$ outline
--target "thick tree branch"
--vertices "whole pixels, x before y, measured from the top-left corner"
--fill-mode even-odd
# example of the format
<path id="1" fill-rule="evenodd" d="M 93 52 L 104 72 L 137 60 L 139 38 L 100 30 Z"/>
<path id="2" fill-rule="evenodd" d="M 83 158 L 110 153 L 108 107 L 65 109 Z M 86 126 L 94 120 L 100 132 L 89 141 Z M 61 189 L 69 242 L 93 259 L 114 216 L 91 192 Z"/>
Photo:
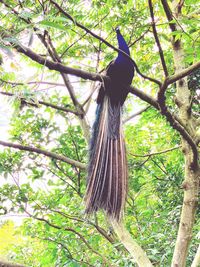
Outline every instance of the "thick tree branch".
<path id="1" fill-rule="evenodd" d="M 177 81 L 187 76 L 196 70 L 200 68 L 200 61 L 198 62 L 197 62 L 190 66 L 186 68 L 180 72 L 168 77 L 167 77 L 165 81 L 166 85 L 169 85 L 176 82 Z"/>
<path id="2" fill-rule="evenodd" d="M 196 128 L 195 123 L 191 115 L 191 93 L 188 87 L 187 79 L 182 79 L 187 75 L 184 75 L 192 70 L 190 69 L 185 72 L 185 55 L 181 38 L 176 38 L 176 35 L 173 35 L 172 40 L 173 53 L 175 69 L 175 72 L 178 72 L 178 77 L 179 82 L 176 83 L 176 96 L 177 100 L 176 103 L 178 107 L 180 119 L 184 122 L 185 126 L 184 129 L 178 129 L 182 136 L 182 145 L 184 154 L 185 168 L 185 174 L 184 181 L 181 186 L 184 190 L 184 195 L 178 232 L 171 266 L 176 267 L 185 267 L 190 242 L 192 238 L 192 230 L 195 220 L 195 215 L 198 201 L 199 179 L 198 151 L 196 139 L 194 143 L 193 138 L 195 138 L 196 132 Z M 177 1 L 176 0 L 172 1 L 172 11 L 170 8 L 166 0 L 161 0 L 169 23 L 169 27 L 173 33 L 181 27 L 175 21 L 182 17 L 181 10 L 183 6 L 184 2 L 183 0 Z M 165 105 L 165 95 L 164 95 L 168 85 L 166 80 L 158 95 L 159 103 L 163 113 L 167 113 L 168 111 Z M 166 114 L 172 126 L 173 121 L 171 117 Z M 175 79 L 171 79 L 171 83 L 176 81 Z M 175 130 L 178 125 L 174 125 Z M 179 75 L 181 72 L 184 76 Z M 194 69 L 194 64 L 191 68 Z M 173 21 L 172 21 L 174 17 L 176 19 Z"/>
<path id="3" fill-rule="evenodd" d="M 0 145 L 7 147 L 8 147 L 21 150 L 40 154 L 44 155 L 53 159 L 59 160 L 67 163 L 71 165 L 81 169 L 85 169 L 86 167 L 86 165 L 82 163 L 59 154 L 53 152 L 47 151 L 42 149 L 29 146 L 26 146 L 18 144 L 10 143 L 11 142 L 0 141 Z"/>
<path id="4" fill-rule="evenodd" d="M 26 267 L 23 265 L 12 263 L 1 261 L 0 262 L 0 267 Z"/>
<path id="5" fill-rule="evenodd" d="M 12 44 L 12 45 L 18 52 L 23 54 L 27 56 L 37 63 L 44 65 L 50 69 L 51 70 L 56 70 L 56 71 L 72 75 L 77 76 L 84 79 L 90 79 L 88 80 L 98 81 L 102 82 L 103 80 L 108 81 L 111 79 L 107 76 L 89 72 L 78 69 L 76 69 L 69 67 L 65 66 L 62 64 L 58 62 L 54 62 L 47 59 L 39 55 L 28 48 L 23 46 L 23 47 L 17 44 Z M 129 91 L 139 97 L 143 100 L 155 107 L 157 109 L 158 109 L 158 105 L 155 99 L 154 99 L 148 95 L 136 88 L 137 87 L 129 86 Z"/>
<path id="6" fill-rule="evenodd" d="M 155 22 L 154 15 L 152 0 L 148 0 L 150 12 L 152 23 L 152 27 L 155 40 L 158 48 L 161 61 L 163 67 L 163 71 L 164 71 L 166 77 L 168 76 L 168 72 L 166 64 L 164 57 L 164 55 L 158 35 Z"/>
<path id="7" fill-rule="evenodd" d="M 93 73 L 92 73 L 78 69 L 76 69 L 69 67 L 65 66 L 62 64 L 58 62 L 54 62 L 47 59 L 37 54 L 30 49 L 26 47 L 17 45 L 18 44 L 12 44 L 17 51 L 27 56 L 38 63 L 47 67 L 51 70 L 55 70 L 59 72 L 68 74 L 80 77 L 80 78 L 87 79 L 95 81 L 101 81 L 103 80 L 103 76 L 99 74 Z"/>
<path id="8" fill-rule="evenodd" d="M 129 92 L 135 95 L 141 99 L 148 103 L 152 106 L 158 110 L 159 110 L 159 106 L 155 98 L 154 98 L 140 90 L 134 86 L 129 86 Z"/>
<path id="9" fill-rule="evenodd" d="M 64 73 L 80 77 L 80 78 L 87 79 L 95 81 L 99 81 L 101 82 L 104 80 L 109 80 L 109 77 L 107 76 L 89 72 L 65 66 L 63 64 L 56 62 L 51 61 L 39 55 L 28 48 L 17 44 L 12 44 L 12 46 L 16 48 L 18 52 L 23 54 L 27 56 L 38 63 L 44 65 L 50 69 L 51 70 L 55 70 Z M 168 85 L 186 76 L 192 72 L 194 70 L 198 69 L 200 66 L 200 62 L 194 64 L 188 68 L 179 73 L 167 78 L 163 84 L 162 86 L 162 91 L 166 91 L 163 88 L 167 88 Z M 157 109 L 158 109 L 158 104 L 155 99 L 154 99 L 138 89 L 130 85 L 129 90 L 129 91 L 139 97 L 153 106 Z"/>
<path id="10" fill-rule="evenodd" d="M 198 62 L 187 68 L 182 70 L 182 67 L 178 69 L 182 71 L 178 73 L 177 73 L 170 77 L 167 77 L 160 88 L 159 92 L 158 93 L 158 101 L 160 108 L 161 112 L 166 118 L 172 127 L 177 130 L 190 146 L 193 152 L 193 159 L 192 166 L 189 166 L 195 169 L 196 169 L 198 165 L 198 152 L 197 145 L 193 139 L 191 135 L 174 117 L 169 111 L 166 105 L 165 100 L 165 93 L 169 85 L 185 77 L 193 71 L 199 68 L 200 66 L 200 62 Z M 176 24 L 171 22 L 173 19 L 173 15 L 171 10 L 166 0 L 162 0 L 162 4 L 169 22 L 169 26 L 172 32 L 177 30 L 177 26 Z M 179 39 L 177 41 L 174 36 L 172 42 L 174 53 L 180 53 L 181 49 L 181 43 Z M 182 7 L 182 1 L 180 1 L 178 5 L 178 12 L 180 12 Z"/>

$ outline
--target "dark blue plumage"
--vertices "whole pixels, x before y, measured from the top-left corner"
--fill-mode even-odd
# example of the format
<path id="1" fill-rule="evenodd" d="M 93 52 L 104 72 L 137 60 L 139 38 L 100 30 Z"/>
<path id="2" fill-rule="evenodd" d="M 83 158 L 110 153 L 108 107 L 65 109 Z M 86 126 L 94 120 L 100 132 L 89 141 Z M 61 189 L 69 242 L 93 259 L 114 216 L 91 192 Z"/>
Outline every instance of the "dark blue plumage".
<path id="1" fill-rule="evenodd" d="M 101 209 L 105 210 L 108 215 L 118 220 L 121 219 L 126 197 L 127 187 L 127 167 L 125 146 L 121 124 L 121 110 L 128 93 L 127 87 L 131 84 L 134 73 L 134 68 L 132 60 L 121 52 L 118 52 L 117 58 L 109 64 L 106 70 L 106 75 L 110 77 L 110 82 L 102 83 L 101 85 L 97 99 L 97 104 L 96 119 L 93 127 L 93 131 L 91 140 L 88 171 L 88 180 L 86 196 L 86 212 L 90 213 Z M 116 30 L 119 49 L 126 53 L 130 57 L 130 52 L 127 44 L 120 32 L 118 28 Z"/>
<path id="2" fill-rule="evenodd" d="M 109 64 L 106 71 L 106 75 L 107 75 L 111 78 L 111 82 L 110 84 L 106 84 L 105 89 L 103 85 L 102 85 L 98 96 L 97 101 L 98 104 L 102 102 L 105 94 L 108 94 L 111 100 L 111 102 L 116 103 L 120 102 L 122 106 L 127 96 L 128 92 L 127 86 L 131 84 L 134 74 L 134 66 L 132 60 L 128 57 L 123 54 L 124 53 L 119 52 L 117 58 Z M 117 32 L 118 45 L 119 49 L 126 53 L 130 57 L 130 53 L 129 48 L 118 28 L 117 27 L 116 34 Z"/>

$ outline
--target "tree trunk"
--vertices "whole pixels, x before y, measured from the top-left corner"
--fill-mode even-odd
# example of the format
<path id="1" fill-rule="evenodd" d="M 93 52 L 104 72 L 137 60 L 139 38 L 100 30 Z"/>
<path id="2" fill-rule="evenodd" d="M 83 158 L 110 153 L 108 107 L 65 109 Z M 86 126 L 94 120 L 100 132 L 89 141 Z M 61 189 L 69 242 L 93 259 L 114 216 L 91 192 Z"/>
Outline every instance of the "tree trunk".
<path id="1" fill-rule="evenodd" d="M 184 154 L 185 164 L 185 176 L 183 184 L 182 182 L 182 187 L 184 191 L 184 195 L 182 209 L 177 238 L 171 266 L 174 267 L 186 267 L 186 260 L 189 246 L 192 235 L 192 230 L 195 219 L 195 214 L 197 206 L 200 171 L 198 163 L 194 165 L 193 151 L 187 142 L 182 138 L 182 149 Z M 179 80 L 176 84 L 176 103 L 178 107 L 179 111 L 179 117 L 185 128 L 193 139 L 195 141 L 195 136 L 197 132 L 196 124 L 192 116 L 191 109 L 191 94 L 188 85 L 187 78 Z M 174 39 L 173 42 L 173 48 L 174 62 L 176 73 L 180 72 L 185 68 L 184 59 L 184 54 L 180 39 L 179 41 Z M 180 15 L 181 9 L 179 5 L 180 3 L 174 0 L 174 16 L 178 19 Z"/>

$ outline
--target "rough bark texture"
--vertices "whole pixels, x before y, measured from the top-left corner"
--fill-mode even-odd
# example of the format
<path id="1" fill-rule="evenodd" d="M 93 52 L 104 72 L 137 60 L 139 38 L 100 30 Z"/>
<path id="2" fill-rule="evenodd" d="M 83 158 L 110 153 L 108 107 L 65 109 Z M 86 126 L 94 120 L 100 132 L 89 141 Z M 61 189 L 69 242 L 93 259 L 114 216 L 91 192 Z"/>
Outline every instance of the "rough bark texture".
<path id="1" fill-rule="evenodd" d="M 123 223 L 122 222 L 118 222 L 114 220 L 112 220 L 110 221 L 119 239 L 124 246 L 133 258 L 139 267 L 153 267 L 153 266 L 145 252 L 132 237 L 128 231 L 126 229 Z"/>
<path id="2" fill-rule="evenodd" d="M 189 247 L 190 241 L 192 237 L 192 228 L 194 223 L 196 207 L 197 207 L 198 195 L 199 180 L 200 172 L 198 162 L 194 167 L 193 162 L 193 152 L 191 148 L 187 142 L 182 138 L 182 149 L 184 154 L 185 164 L 185 176 L 184 181 L 182 185 L 184 192 L 184 196 L 179 227 L 175 248 L 173 257 L 172 262 L 172 267 L 186 267 L 186 260 Z M 181 78 L 176 84 L 176 103 L 179 109 L 179 116 L 189 134 L 190 134 L 194 141 L 196 132 L 197 131 L 191 111 L 191 95 L 186 78 Z M 176 73 L 178 73 L 185 68 L 184 59 L 184 54 L 180 39 L 175 41 L 173 41 L 173 49 L 174 61 Z M 174 1 L 173 4 L 174 15 L 178 19 L 180 15 L 181 8 L 179 7 L 180 2 Z"/>

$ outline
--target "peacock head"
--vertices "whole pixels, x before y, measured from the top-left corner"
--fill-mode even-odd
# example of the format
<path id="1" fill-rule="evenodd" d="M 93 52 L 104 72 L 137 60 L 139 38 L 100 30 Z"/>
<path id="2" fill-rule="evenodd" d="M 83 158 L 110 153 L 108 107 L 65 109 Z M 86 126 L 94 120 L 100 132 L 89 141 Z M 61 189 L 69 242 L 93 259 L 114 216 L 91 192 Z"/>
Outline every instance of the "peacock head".
<path id="1" fill-rule="evenodd" d="M 115 29 L 116 33 L 120 33 L 120 27 L 118 25 Z"/>
<path id="2" fill-rule="evenodd" d="M 118 45 L 119 49 L 126 53 L 126 54 L 130 55 L 129 47 L 128 46 L 125 40 L 121 34 L 119 26 L 118 25 L 115 29 L 117 35 Z M 126 58 L 123 54 L 119 52 L 118 54 L 118 58 L 122 58 L 120 59 L 124 58 L 124 59 Z"/>

